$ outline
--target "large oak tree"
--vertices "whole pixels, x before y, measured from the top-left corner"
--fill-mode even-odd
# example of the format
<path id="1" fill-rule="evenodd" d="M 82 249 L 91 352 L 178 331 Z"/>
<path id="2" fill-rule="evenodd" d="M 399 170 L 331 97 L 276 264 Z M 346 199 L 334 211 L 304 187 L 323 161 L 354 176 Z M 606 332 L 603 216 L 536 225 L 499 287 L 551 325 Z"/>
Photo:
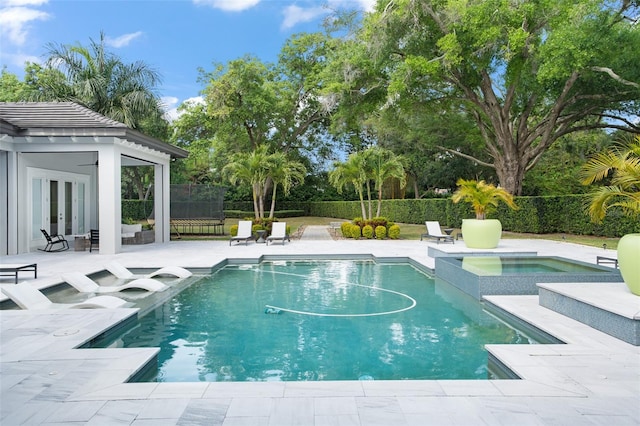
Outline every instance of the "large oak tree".
<path id="1" fill-rule="evenodd" d="M 534 166 L 544 152 L 560 137 L 578 131 L 602 128 L 614 128 L 639 133 L 638 116 L 640 93 L 640 29 L 637 22 L 638 1 L 558 0 L 517 1 L 492 0 L 383 0 L 378 2 L 376 11 L 367 17 L 356 43 L 367 52 L 367 66 L 373 65 L 377 71 L 348 69 L 343 74 L 351 84 L 347 93 L 366 101 L 368 95 L 379 97 L 379 87 L 384 86 L 386 94 L 382 108 L 402 108 L 410 97 L 414 102 L 451 104 L 473 117 L 483 138 L 489 161 L 458 150 L 441 147 L 455 155 L 463 156 L 495 169 L 502 187 L 514 194 L 521 194 L 524 174 Z M 363 54 L 359 53 L 355 65 L 362 61 Z M 376 77 L 363 80 L 362 75 Z"/>

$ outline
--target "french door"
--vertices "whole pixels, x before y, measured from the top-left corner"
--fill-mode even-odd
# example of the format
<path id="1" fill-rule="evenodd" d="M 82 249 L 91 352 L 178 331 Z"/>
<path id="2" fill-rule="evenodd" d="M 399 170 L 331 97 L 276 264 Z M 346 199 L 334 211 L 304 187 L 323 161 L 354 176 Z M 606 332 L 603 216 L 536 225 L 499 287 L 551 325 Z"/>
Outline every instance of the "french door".
<path id="1" fill-rule="evenodd" d="M 87 225 L 89 216 L 89 176 L 77 174 L 39 169 L 29 169 L 29 175 L 31 204 L 29 209 L 31 213 L 31 217 L 29 235 L 31 235 L 31 247 L 39 244 L 43 237 L 39 229 L 45 229 L 51 234 L 58 234 L 66 236 L 88 233 Z"/>

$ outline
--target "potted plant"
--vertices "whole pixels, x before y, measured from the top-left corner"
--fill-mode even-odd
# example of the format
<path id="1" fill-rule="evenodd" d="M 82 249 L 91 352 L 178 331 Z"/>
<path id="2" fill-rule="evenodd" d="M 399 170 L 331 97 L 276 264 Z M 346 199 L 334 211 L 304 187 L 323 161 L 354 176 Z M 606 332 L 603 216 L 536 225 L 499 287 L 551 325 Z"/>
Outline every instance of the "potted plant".
<path id="1" fill-rule="evenodd" d="M 474 180 L 467 180 L 460 178 L 457 182 L 458 187 L 451 200 L 455 203 L 462 201 L 470 203 L 476 215 L 476 219 L 463 219 L 461 231 L 464 237 L 465 245 L 470 248 L 477 248 L 488 249 L 497 247 L 501 236 L 502 228 L 500 221 L 497 219 L 486 219 L 486 215 L 495 209 L 501 201 L 508 205 L 511 209 L 518 209 L 511 194 L 503 189 L 487 183 L 483 180 L 478 181 Z"/>
<path id="2" fill-rule="evenodd" d="M 608 185 L 602 186 L 590 194 L 591 201 L 588 208 L 588 212 L 592 220 L 597 223 L 602 221 L 610 208 L 615 207 L 620 208 L 625 215 L 640 219 L 640 135 L 615 145 L 611 149 L 590 158 L 581 170 L 582 183 L 586 185 L 608 179 Z M 623 280 L 633 294 L 640 295 L 640 233 L 632 233 L 623 236 L 619 241 L 617 250 L 618 264 Z"/>

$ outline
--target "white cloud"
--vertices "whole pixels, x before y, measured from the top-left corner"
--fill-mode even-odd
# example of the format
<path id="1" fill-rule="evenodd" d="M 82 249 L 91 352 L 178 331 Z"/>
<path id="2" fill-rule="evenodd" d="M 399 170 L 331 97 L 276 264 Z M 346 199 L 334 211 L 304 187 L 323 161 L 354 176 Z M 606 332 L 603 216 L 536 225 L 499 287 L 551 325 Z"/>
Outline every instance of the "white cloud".
<path id="1" fill-rule="evenodd" d="M 0 35 L 9 39 L 14 45 L 23 45 L 28 37 L 29 23 L 40 20 L 40 21 L 49 19 L 50 15 L 48 13 L 27 7 L 19 6 L 13 6 L 0 8 Z"/>
<path id="2" fill-rule="evenodd" d="M 283 10 L 284 18 L 281 27 L 283 29 L 289 29 L 300 23 L 309 22 L 325 14 L 329 13 L 329 10 L 323 7 L 302 8 L 295 5 L 290 5 Z"/>
<path id="3" fill-rule="evenodd" d="M 11 65 L 19 69 L 23 69 L 26 62 L 38 63 L 42 62 L 41 58 L 37 57 L 37 56 L 19 53 L 12 53 L 0 52 L 0 62 Z"/>
<path id="4" fill-rule="evenodd" d="M 170 122 L 172 122 L 179 117 L 183 113 L 178 111 L 178 107 L 180 106 L 178 97 L 169 96 L 161 97 L 162 106 L 165 112 L 164 117 Z M 183 101 L 183 104 L 204 104 L 205 102 L 202 96 L 195 97 L 189 98 Z"/>
<path id="5" fill-rule="evenodd" d="M 49 0 L 0 0 L 0 6 L 6 7 L 9 6 L 37 6 L 42 5 L 48 3 Z"/>
<path id="6" fill-rule="evenodd" d="M 214 8 L 219 9 L 226 11 L 231 11 L 236 12 L 241 11 L 252 8 L 258 4 L 262 0 L 193 0 L 193 4 L 200 5 L 210 6 Z"/>
<path id="7" fill-rule="evenodd" d="M 329 0 L 328 3 L 332 9 L 345 8 L 353 9 L 355 3 L 361 7 L 355 6 L 355 8 L 363 10 L 367 12 L 372 12 L 374 9 L 376 4 L 376 0 Z"/>
<path id="8" fill-rule="evenodd" d="M 115 38 L 107 37 L 105 39 L 105 43 L 109 46 L 116 48 L 127 46 L 133 40 L 139 37 L 143 34 L 141 31 L 138 31 L 134 33 L 125 34 Z"/>

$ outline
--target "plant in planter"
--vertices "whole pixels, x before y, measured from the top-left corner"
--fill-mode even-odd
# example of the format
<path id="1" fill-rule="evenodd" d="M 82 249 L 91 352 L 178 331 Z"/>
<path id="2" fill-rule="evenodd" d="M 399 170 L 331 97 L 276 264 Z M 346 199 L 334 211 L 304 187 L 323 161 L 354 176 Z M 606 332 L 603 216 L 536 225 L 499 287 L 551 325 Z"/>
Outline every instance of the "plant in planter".
<path id="1" fill-rule="evenodd" d="M 640 219 L 640 136 L 636 136 L 613 146 L 610 150 L 592 156 L 583 167 L 581 171 L 582 183 L 586 185 L 607 179 L 609 184 L 599 188 L 590 194 L 591 201 L 588 208 L 588 212 L 592 220 L 597 223 L 602 221 L 611 207 L 620 208 L 625 215 Z M 633 294 L 640 295 L 640 233 L 633 233 L 622 236 L 618 244 L 618 264 L 624 281 Z"/>
<path id="2" fill-rule="evenodd" d="M 461 201 L 467 202 L 471 205 L 476 215 L 476 219 L 463 219 L 462 226 L 462 232 L 466 246 L 470 248 L 481 248 L 485 249 L 498 247 L 497 246 L 501 236 L 502 228 L 500 221 L 497 219 L 486 219 L 486 215 L 495 209 L 501 201 L 513 209 L 518 209 L 511 194 L 503 189 L 487 183 L 483 180 L 478 181 L 474 180 L 467 180 L 460 178 L 457 182 L 458 188 L 453 195 L 452 200 L 455 204 Z"/>

